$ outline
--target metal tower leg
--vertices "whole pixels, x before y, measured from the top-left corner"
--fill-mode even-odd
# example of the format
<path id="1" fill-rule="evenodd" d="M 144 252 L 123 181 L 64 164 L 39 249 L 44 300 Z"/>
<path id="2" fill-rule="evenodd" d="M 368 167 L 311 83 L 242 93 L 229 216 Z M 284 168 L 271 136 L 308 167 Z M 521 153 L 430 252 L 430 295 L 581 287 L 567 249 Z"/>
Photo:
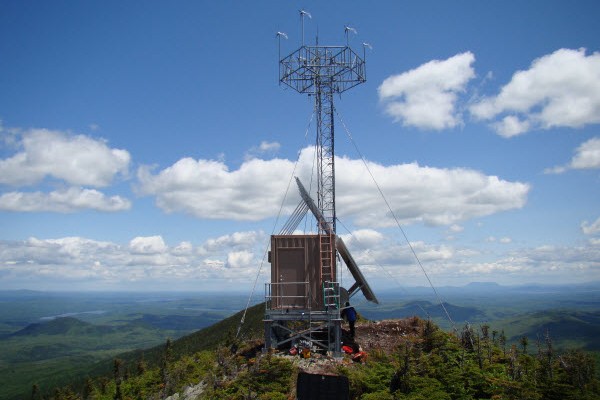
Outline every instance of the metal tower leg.
<path id="1" fill-rule="evenodd" d="M 263 320 L 264 324 L 264 329 L 265 345 L 263 351 L 266 352 L 270 350 L 272 348 L 271 333 L 272 328 L 273 320 L 269 319 Z"/>
<path id="2" fill-rule="evenodd" d="M 334 332 L 335 342 L 333 348 L 333 356 L 336 357 L 341 357 L 341 319 L 335 319 L 334 324 Z"/>

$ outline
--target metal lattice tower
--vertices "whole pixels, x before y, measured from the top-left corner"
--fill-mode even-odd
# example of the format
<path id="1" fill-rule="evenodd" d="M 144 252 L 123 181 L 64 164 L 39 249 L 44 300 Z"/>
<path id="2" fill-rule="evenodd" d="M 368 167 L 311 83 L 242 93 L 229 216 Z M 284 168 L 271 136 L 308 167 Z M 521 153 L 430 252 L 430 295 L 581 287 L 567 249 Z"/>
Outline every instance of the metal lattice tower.
<path id="1" fill-rule="evenodd" d="M 313 97 L 317 134 L 316 142 L 317 162 L 317 202 L 313 201 L 297 177 L 297 181 L 302 200 L 282 230 L 283 234 L 271 236 L 271 282 L 265 286 L 266 309 L 264 322 L 265 326 L 265 349 L 305 341 L 331 352 L 338 357 L 341 353 L 341 305 L 342 291 L 349 298 L 349 292 L 339 286 L 337 270 L 338 246 L 342 257 L 359 283 L 353 286 L 354 290 L 367 290 L 368 286 L 341 240 L 336 234 L 334 132 L 334 97 L 366 81 L 364 54 L 362 58 L 348 46 L 348 31 L 357 32 L 346 26 L 346 46 L 320 46 L 317 39 L 314 46 L 304 44 L 304 16 L 312 17 L 304 9 L 300 13 L 302 25 L 302 41 L 300 47 L 287 56 L 281 58 L 281 46 L 279 48 L 279 81 L 296 91 Z M 317 220 L 318 235 L 294 235 L 294 230 L 309 208 Z M 281 37 L 287 40 L 287 34 L 278 31 L 277 36 L 281 45 Z M 366 293 L 367 299 L 375 299 L 369 289 Z"/>
<path id="2" fill-rule="evenodd" d="M 314 96 L 314 105 L 317 123 L 317 152 L 318 174 L 317 203 L 326 221 L 336 234 L 335 183 L 334 137 L 334 95 L 342 93 L 366 81 L 365 60 L 348 46 L 318 46 L 318 39 L 314 46 L 305 46 L 303 37 L 301 47 L 279 61 L 279 81 L 300 93 Z M 321 224 L 318 224 L 319 233 L 324 234 Z M 353 29 L 346 27 L 346 34 Z"/>

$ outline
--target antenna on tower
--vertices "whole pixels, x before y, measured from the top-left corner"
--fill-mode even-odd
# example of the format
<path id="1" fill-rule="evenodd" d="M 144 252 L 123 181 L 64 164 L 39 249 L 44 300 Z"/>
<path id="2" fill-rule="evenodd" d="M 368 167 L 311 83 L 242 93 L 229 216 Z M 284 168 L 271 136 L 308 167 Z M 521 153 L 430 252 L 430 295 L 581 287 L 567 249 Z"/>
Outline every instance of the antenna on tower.
<path id="1" fill-rule="evenodd" d="M 368 49 L 373 50 L 373 48 L 371 44 L 364 42 L 362 43 L 363 47 L 363 58 L 366 62 L 366 48 L 370 48 Z"/>
<path id="2" fill-rule="evenodd" d="M 278 58 L 280 61 L 281 57 L 281 37 L 282 37 L 287 40 L 288 38 L 287 34 L 284 32 L 278 31 L 276 34 L 276 36 L 278 40 Z M 281 84 L 281 82 L 278 83 Z"/>
<path id="3" fill-rule="evenodd" d="M 349 43 L 349 37 L 348 32 L 352 32 L 355 34 L 357 34 L 357 30 L 354 28 L 347 25 L 344 28 L 345 35 L 346 39 L 346 44 L 348 47 Z"/>
<path id="4" fill-rule="evenodd" d="M 312 19 L 312 15 L 307 11 L 303 9 L 299 11 L 301 20 L 301 30 L 302 46 L 304 46 L 304 17 L 307 16 L 308 16 L 309 19 Z"/>

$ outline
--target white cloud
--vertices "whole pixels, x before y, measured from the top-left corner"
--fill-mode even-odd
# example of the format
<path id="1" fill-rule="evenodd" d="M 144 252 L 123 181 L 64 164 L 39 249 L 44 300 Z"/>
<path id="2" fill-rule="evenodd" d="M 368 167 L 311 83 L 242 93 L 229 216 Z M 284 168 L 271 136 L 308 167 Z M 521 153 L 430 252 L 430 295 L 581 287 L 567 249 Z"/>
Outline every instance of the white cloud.
<path id="1" fill-rule="evenodd" d="M 259 241 L 245 240 L 237 241 L 215 240 L 223 244 L 209 255 L 197 250 L 206 246 L 206 242 L 197 247 L 186 241 L 170 247 L 161 236 L 134 237 L 127 246 L 77 237 L 50 239 L 31 238 L 24 241 L 0 241 L 0 273 L 5 289 L 22 287 L 63 289 L 70 288 L 161 290 L 203 288 L 213 290 L 239 288 L 247 289 L 258 273 L 266 237 Z M 482 253 L 466 248 L 415 241 L 410 243 L 429 275 L 437 284 L 478 280 L 484 275 L 489 279 L 512 284 L 517 275 L 520 280 L 576 282 L 600 279 L 600 242 L 591 240 L 587 246 L 542 246 L 535 248 L 525 248 L 498 254 Z M 376 292 L 383 285 L 427 284 L 422 271 L 409 248 L 398 235 L 393 238 L 374 230 L 358 230 L 344 238 L 352 254 Z M 268 281 L 268 263 L 262 270 L 260 281 Z M 227 236 L 254 237 L 254 233 L 238 232 Z M 353 240 L 354 235 L 361 236 L 360 241 Z M 391 282 L 390 277 L 396 277 L 398 282 Z M 344 279 L 352 279 L 344 271 Z"/>
<path id="2" fill-rule="evenodd" d="M 597 220 L 591 223 L 587 221 L 582 222 L 581 227 L 583 233 L 587 235 L 594 235 L 600 233 L 600 216 Z"/>
<path id="3" fill-rule="evenodd" d="M 406 243 L 393 241 L 389 236 L 385 236 L 379 232 L 373 231 L 378 234 L 378 239 L 367 246 L 364 242 L 352 239 L 359 230 L 343 238 L 354 258 L 362 269 L 363 264 L 367 270 L 375 270 L 379 268 L 400 268 L 404 271 L 405 268 L 415 268 L 412 272 L 420 271 L 413 254 L 412 251 Z M 442 245 L 430 244 L 423 241 L 415 241 L 410 243 L 421 262 L 427 265 L 449 260 L 456 256 L 456 249 L 447 245 Z M 399 236 L 397 240 L 401 240 Z"/>
<path id="4" fill-rule="evenodd" d="M 600 138 L 596 137 L 598 138 L 593 138 L 587 141 L 582 144 L 577 148 L 576 153 L 571 162 L 570 167 L 573 169 L 591 169 L 600 168 Z"/>
<path id="5" fill-rule="evenodd" d="M 521 134 L 536 128 L 547 129 L 555 127 L 565 127 L 578 128 L 586 125 L 600 122 L 600 53 L 596 52 L 586 57 L 586 50 L 559 49 L 553 53 L 534 60 L 528 70 L 516 72 L 509 83 L 502 88 L 497 96 L 483 98 L 470 107 L 471 113 L 477 118 L 483 120 L 492 120 L 503 114 L 507 114 L 498 122 L 492 122 L 492 125 L 501 136 L 509 137 Z"/>
<path id="6" fill-rule="evenodd" d="M 576 152 L 569 164 L 546 169 L 544 173 L 562 173 L 572 169 L 595 169 L 600 168 L 600 138 L 593 138 L 581 144 L 576 150 Z"/>
<path id="7" fill-rule="evenodd" d="M 462 117 L 456 106 L 459 93 L 464 91 L 468 82 L 476 76 L 471 64 L 476 60 L 472 52 L 465 52 L 454 56 L 446 60 L 434 60 L 422 65 L 415 69 L 386 78 L 378 89 L 380 100 L 385 103 L 386 112 L 397 121 L 401 121 L 405 126 L 413 126 L 424 129 L 440 130 L 454 127 L 462 123 Z"/>
<path id="8" fill-rule="evenodd" d="M 250 248 L 258 243 L 264 242 L 267 238 L 263 232 L 255 231 L 247 231 L 245 232 L 236 232 L 232 234 L 224 235 L 217 238 L 211 238 L 206 240 L 198 249 L 199 254 L 205 255 L 218 253 L 226 249 L 237 249 Z"/>
<path id="9" fill-rule="evenodd" d="M 420 241 L 410 243 L 430 277 L 437 285 L 468 282 L 481 280 L 482 276 L 501 283 L 515 284 L 524 281 L 546 283 L 560 281 L 565 283 L 594 281 L 600 279 L 600 248 L 597 241 L 591 240 L 587 246 L 542 246 L 535 248 L 524 248 L 506 251 L 499 247 L 493 252 L 481 252 L 467 248 L 459 248 L 454 246 L 430 244 Z M 390 241 L 390 237 L 386 237 L 366 250 L 351 241 L 350 250 L 373 287 L 377 291 L 378 286 L 413 285 L 429 285 L 407 244 Z M 498 238 L 489 237 L 488 241 L 503 243 L 512 243 L 509 238 Z"/>
<path id="10" fill-rule="evenodd" d="M 96 190 L 71 187 L 71 188 L 49 192 L 50 193 L 36 192 L 10 192 L 0 195 L 0 210 L 16 212 L 54 212 L 67 213 L 79 211 L 85 209 L 90 209 L 107 212 L 114 212 L 127 210 L 131 208 L 131 202 L 120 196 L 114 196 L 108 197 L 104 194 Z"/>
<path id="11" fill-rule="evenodd" d="M 527 132 L 530 128 L 530 122 L 526 120 L 524 122 L 514 115 L 505 116 L 501 121 L 492 124 L 492 126 L 501 136 L 506 137 L 510 137 L 518 135 Z"/>
<path id="12" fill-rule="evenodd" d="M 352 246 L 353 244 L 359 247 L 364 249 L 372 247 L 381 243 L 384 239 L 383 234 L 375 230 L 371 229 L 358 229 L 350 234 L 340 235 L 344 241 L 348 246 Z"/>
<path id="13" fill-rule="evenodd" d="M 226 266 L 229 268 L 237 269 L 252 266 L 253 257 L 254 257 L 253 253 L 245 250 L 240 251 L 230 252 L 227 256 L 227 261 Z"/>
<path id="14" fill-rule="evenodd" d="M 454 233 L 458 233 L 464 231 L 464 227 L 460 225 L 456 224 L 454 224 L 449 227 L 449 231 Z"/>
<path id="15" fill-rule="evenodd" d="M 434 246 L 421 241 L 416 242 L 411 242 L 411 245 L 417 254 L 421 262 L 430 262 L 435 261 L 448 260 L 454 257 L 455 253 L 455 249 L 453 247 L 446 245 L 442 245 Z"/>
<path id="16" fill-rule="evenodd" d="M 31 238 L 21 242 L 0 242 L 1 248 L 1 265 L 10 262 L 11 268 L 16 268 L 15 272 L 23 271 L 34 274 L 41 268 L 49 268 L 53 266 L 60 266 L 61 270 L 66 271 L 72 270 L 73 266 L 84 264 L 95 265 L 103 255 L 107 256 L 119 248 L 110 242 L 95 241 L 78 237 L 66 237 L 64 238 L 43 240 L 35 238 Z"/>
<path id="17" fill-rule="evenodd" d="M 490 236 L 486 238 L 485 241 L 489 243 L 493 243 L 497 242 L 503 244 L 508 244 L 512 243 L 512 239 L 509 237 L 496 238 L 495 236 Z"/>
<path id="18" fill-rule="evenodd" d="M 49 177 L 60 180 L 72 185 L 84 185 L 96 187 L 104 187 L 109 185 L 117 174 L 126 175 L 131 158 L 126 150 L 109 148 L 104 141 L 81 135 L 72 135 L 57 131 L 42 129 L 34 129 L 22 133 L 19 145 L 21 150 L 11 157 L 0 160 L 0 183 L 15 186 L 24 186 L 36 184 Z"/>
<path id="19" fill-rule="evenodd" d="M 253 159 L 245 162 L 238 170 L 230 171 L 223 162 L 185 158 L 154 175 L 149 168 L 139 168 L 140 193 L 156 196 L 157 205 L 167 212 L 181 212 L 208 219 L 259 220 L 277 215 L 293 168 L 293 162 L 281 159 L 265 160 Z M 432 225 L 452 225 L 473 218 L 522 207 L 526 201 L 529 185 L 518 182 L 510 182 L 472 170 L 460 168 L 450 169 L 423 167 L 415 163 L 386 166 L 368 162 L 369 167 L 401 223 L 415 223 L 420 222 Z M 394 221 L 362 161 L 341 156 L 336 158 L 336 199 L 339 218 L 353 218 L 356 225 L 374 227 L 395 225 Z M 295 175 L 300 176 L 306 185 L 311 179 L 313 148 L 305 148 L 301 153 Z M 291 212 L 300 199 L 294 184 L 284 205 L 284 214 Z"/>
<path id="20" fill-rule="evenodd" d="M 504 181 L 495 176 L 488 176 L 476 171 L 462 168 L 444 169 L 420 166 L 416 163 L 386 166 L 368 162 L 371 171 L 401 224 L 421 222 L 430 225 L 452 225 L 470 219 L 524 206 L 529 189 L 529 184 Z M 374 227 L 393 226 L 395 222 L 361 162 L 338 156 L 336 160 L 336 169 L 341 172 L 336 175 L 338 215 L 345 218 L 352 217 L 357 225 Z"/>
<path id="21" fill-rule="evenodd" d="M 71 237 L 55 239 L 43 239 L 31 238 L 24 241 L 0 241 L 0 275 L 3 279 L 3 287 L 19 287 L 26 281 L 28 287 L 49 287 L 57 289 L 73 288 L 153 289 L 198 288 L 200 284 L 207 289 L 218 290 L 229 284 L 245 285 L 256 277 L 260 263 L 255 257 L 257 248 L 262 252 L 265 243 L 253 241 L 229 242 L 220 241 L 223 245 L 208 256 L 197 250 L 205 244 L 197 247 L 186 241 L 173 246 L 167 245 L 161 235 L 155 236 L 135 237 L 126 245 L 97 241 L 79 237 Z M 232 233 L 229 237 L 252 237 L 253 233 L 240 232 Z"/>
<path id="22" fill-rule="evenodd" d="M 280 149 L 280 144 L 277 142 L 270 142 L 262 141 L 259 147 L 259 150 L 263 152 L 276 151 Z"/>
<path id="23" fill-rule="evenodd" d="M 225 261 L 212 259 L 204 259 L 202 265 L 211 271 L 223 269 L 225 265 Z"/>
<path id="24" fill-rule="evenodd" d="M 134 254 L 155 254 L 165 252 L 167 248 L 162 237 L 160 236 L 151 236 L 149 237 L 137 237 L 131 240 L 129 244 L 129 247 Z"/>
<path id="25" fill-rule="evenodd" d="M 193 244 L 187 241 L 183 241 L 185 242 L 182 242 L 172 250 L 175 255 L 187 256 L 191 255 L 193 251 Z"/>
<path id="26" fill-rule="evenodd" d="M 20 187 L 38 184 L 47 179 L 57 180 L 72 186 L 48 192 L 36 191 L 31 192 L 11 191 L 0 195 L 0 210 L 18 212 L 55 212 L 68 213 L 89 209 L 107 212 L 129 210 L 132 202 L 120 196 L 109 196 L 95 189 L 87 189 L 80 186 L 107 187 L 117 175 L 127 175 L 131 156 L 127 151 L 109 148 L 105 141 L 81 135 L 72 135 L 67 133 L 42 129 L 32 129 L 22 133 L 17 129 L 5 130 L 0 125 L 0 131 L 3 135 L 3 143 L 10 150 L 15 150 L 13 155 L 0 161 L 0 184 Z"/>
<path id="27" fill-rule="evenodd" d="M 153 176 L 149 168 L 139 168 L 138 173 L 141 194 L 156 196 L 157 205 L 167 212 L 184 212 L 200 218 L 246 220 L 259 220 L 276 214 L 292 170 L 294 165 L 289 161 L 280 159 L 266 160 L 252 159 L 244 162 L 238 170 L 230 171 L 223 162 L 208 160 L 196 160 L 189 158 L 184 158 Z"/>
<path id="28" fill-rule="evenodd" d="M 263 155 L 274 154 L 278 152 L 281 146 L 279 142 L 272 142 L 262 141 L 259 146 L 252 147 L 246 154 L 246 160 Z"/>

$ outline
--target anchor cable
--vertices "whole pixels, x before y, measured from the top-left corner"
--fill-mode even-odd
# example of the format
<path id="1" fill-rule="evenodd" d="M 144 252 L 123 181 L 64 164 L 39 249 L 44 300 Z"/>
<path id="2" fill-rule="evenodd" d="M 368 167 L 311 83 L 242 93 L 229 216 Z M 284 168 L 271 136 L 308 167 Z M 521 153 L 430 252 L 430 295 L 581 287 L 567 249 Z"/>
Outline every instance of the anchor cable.
<path id="1" fill-rule="evenodd" d="M 409 240 L 405 232 L 390 205 L 382 190 L 371 171 L 367 163 L 365 158 L 360 151 L 350 132 L 340 114 L 335 110 L 337 115 L 349 138 L 362 161 L 366 169 L 378 190 L 395 222 L 401 232 L 417 263 L 424 274 L 438 301 L 453 329 L 456 330 L 455 325 L 443 302 L 424 267 Z"/>
<path id="2" fill-rule="evenodd" d="M 254 295 L 256 288 L 258 280 L 262 271 L 263 266 L 268 253 L 269 243 L 265 248 L 261 262 L 249 297 L 241 319 L 239 324 L 237 330 L 235 338 L 237 339 L 240 333 L 243 324 L 244 324 L 248 309 L 249 309 L 251 300 Z M 284 196 L 281 202 L 279 210 L 271 232 L 271 236 L 275 233 L 275 229 L 281 216 L 288 193 L 297 167 L 300 159 L 300 153 L 298 153 L 298 156 L 295 162 L 293 170 L 290 176 Z M 314 116 L 314 112 L 313 112 L 307 125 L 305 133 L 305 138 L 306 138 L 310 129 Z"/>
<path id="3" fill-rule="evenodd" d="M 394 276 L 386 269 L 379 263 L 375 260 L 375 264 L 388 275 L 397 286 L 403 290 L 408 293 L 408 291 L 400 284 L 395 276 Z M 351 235 L 352 239 L 361 247 L 366 251 L 369 252 L 369 249 L 362 245 L 360 241 L 356 237 L 343 223 L 341 220 L 337 219 L 337 220 L 347 232 Z M 417 303 L 418 308 L 429 318 L 431 318 L 431 316 L 421 305 Z"/>

